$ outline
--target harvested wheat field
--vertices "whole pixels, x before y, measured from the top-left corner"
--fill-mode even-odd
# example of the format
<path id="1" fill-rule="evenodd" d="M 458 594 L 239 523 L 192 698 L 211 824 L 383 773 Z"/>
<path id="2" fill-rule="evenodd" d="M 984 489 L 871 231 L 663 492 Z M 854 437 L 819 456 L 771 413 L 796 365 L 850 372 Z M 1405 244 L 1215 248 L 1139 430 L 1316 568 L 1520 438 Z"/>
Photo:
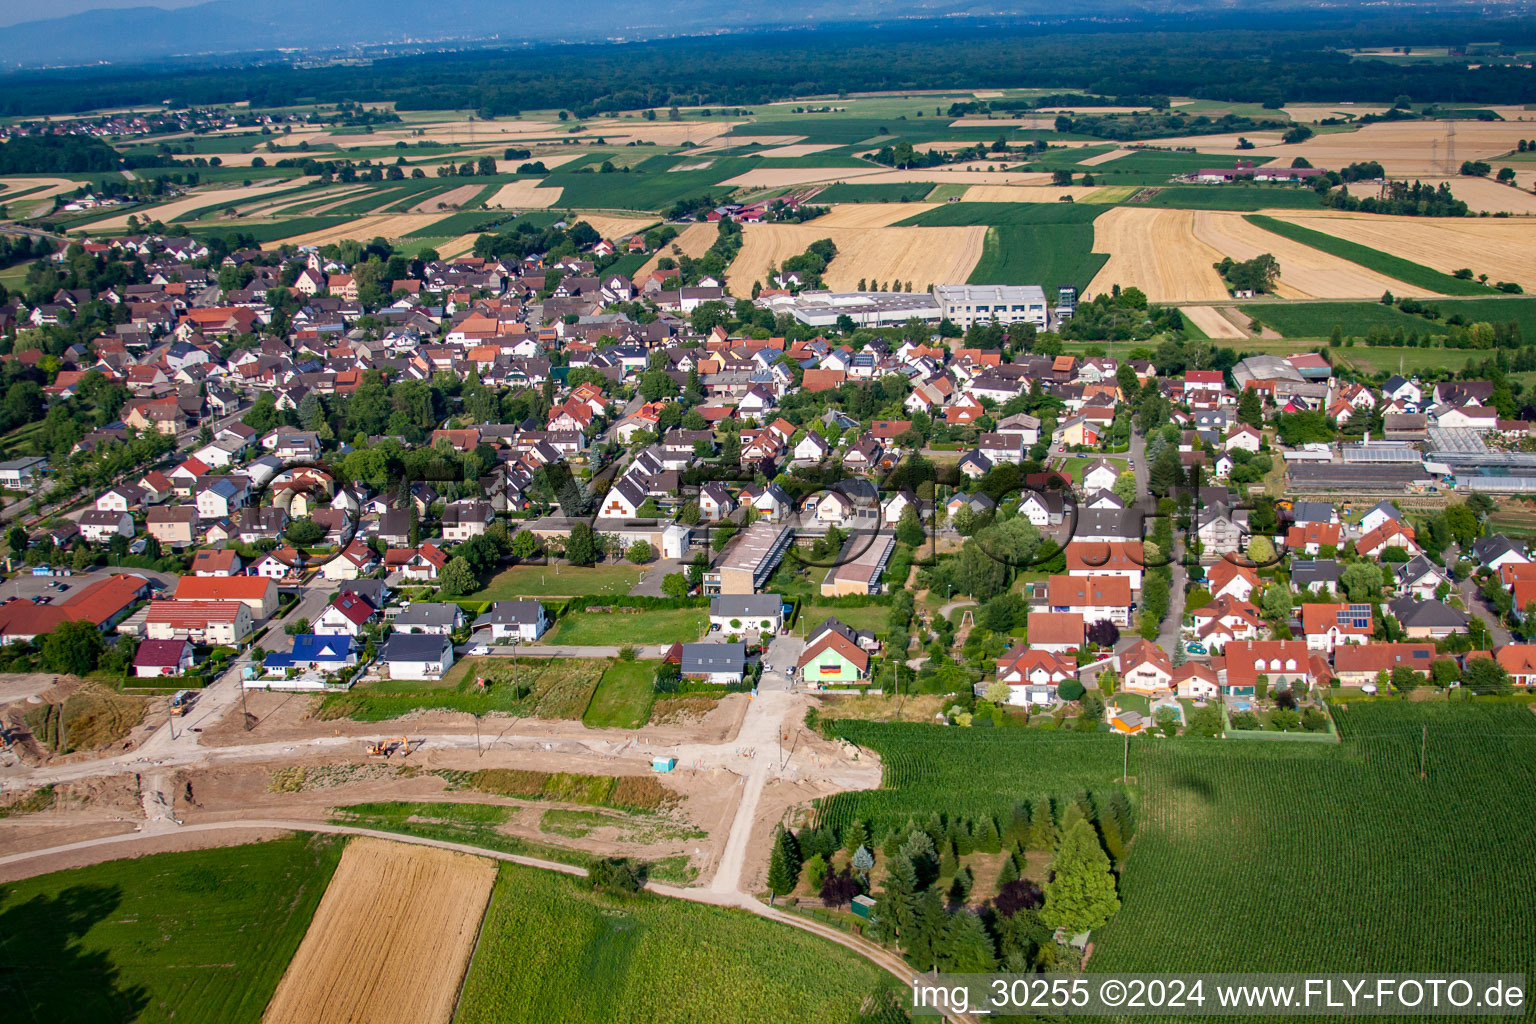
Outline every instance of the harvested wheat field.
<path id="1" fill-rule="evenodd" d="M 1453 195 L 1467 203 L 1472 212 L 1505 213 L 1518 216 L 1536 215 L 1536 196 L 1519 188 L 1504 185 L 1492 179 L 1475 177 L 1457 177 L 1448 179 L 1423 179 L 1426 184 L 1439 185 L 1442 180 L 1448 183 Z M 1525 167 L 1517 167 L 1517 171 L 1526 171 L 1517 178 L 1527 185 L 1532 179 Z"/>
<path id="2" fill-rule="evenodd" d="M 633 217 L 577 212 L 570 222 L 584 221 L 606 239 L 613 240 L 642 231 L 658 223 L 658 217 Z"/>
<path id="3" fill-rule="evenodd" d="M 679 235 L 649 258 L 639 269 L 634 276 L 635 280 L 642 279 L 657 269 L 658 260 L 663 257 L 674 258 L 681 253 L 695 259 L 702 257 L 718 237 L 719 228 L 717 224 L 700 222 L 691 224 L 684 228 Z"/>
<path id="4" fill-rule="evenodd" d="M 1014 118 L 961 118 L 951 122 L 949 126 L 953 128 L 1017 128 L 1025 130 L 1033 130 L 1054 131 L 1055 123 L 1054 117 L 1016 117 Z"/>
<path id="5" fill-rule="evenodd" d="M 428 214 L 373 214 L 314 231 L 282 239 L 281 244 L 321 246 L 350 239 L 366 242 L 376 237 L 396 239 L 415 233 L 448 216 L 447 212 Z"/>
<path id="6" fill-rule="evenodd" d="M 1251 337 L 1224 314 L 1222 307 L 1208 306 L 1181 306 L 1180 311 L 1184 318 L 1196 326 L 1212 339 L 1243 339 Z"/>
<path id="7" fill-rule="evenodd" d="M 489 208 L 509 209 L 545 209 L 557 203 L 563 190 L 559 187 L 541 188 L 538 180 L 524 179 L 504 185 L 486 201 L 485 206 Z"/>
<path id="8" fill-rule="evenodd" d="M 436 247 L 437 252 L 442 259 L 450 259 L 470 253 L 482 232 L 474 232 L 458 236 Z"/>
<path id="9" fill-rule="evenodd" d="M 1116 148 L 1103 153 L 1082 159 L 1078 163 L 1084 166 L 1095 166 L 1133 154 L 1135 150 Z"/>
<path id="10" fill-rule="evenodd" d="M 795 143 L 766 149 L 761 151 L 762 156 L 772 158 L 797 158 L 811 155 L 840 147 L 834 144 Z"/>
<path id="11" fill-rule="evenodd" d="M 358 1021 L 373 1024 L 448 1024 L 497 871 L 493 860 L 432 848 L 357 837 L 349 842 L 303 939 L 263 1016 L 268 1024 Z"/>
<path id="12" fill-rule="evenodd" d="M 1293 299 L 1338 299 L 1379 297 L 1384 291 L 1411 297 L 1427 297 L 1438 293 L 1403 282 L 1305 244 L 1268 231 L 1245 220 L 1241 213 L 1198 211 L 1194 214 L 1194 235 L 1200 241 L 1237 261 L 1246 261 L 1268 252 L 1279 261 L 1281 270 L 1275 289 L 1277 297 Z"/>
<path id="13" fill-rule="evenodd" d="M 1109 258 L 1086 289 L 1093 294 L 1110 291 L 1114 284 L 1141 289 L 1152 302 L 1228 300 L 1229 294 L 1213 265 L 1221 259 L 1221 254 L 1193 236 L 1193 211 L 1116 207 L 1095 218 L 1093 252 L 1109 253 Z"/>
<path id="14" fill-rule="evenodd" d="M 828 214 L 816 219 L 813 223 L 820 227 L 883 227 L 925 212 L 939 205 L 934 203 L 911 202 L 907 203 L 858 203 L 834 205 Z"/>
<path id="15" fill-rule="evenodd" d="M 962 198 L 962 202 L 1015 203 L 1050 203 L 1059 202 L 1063 196 L 1069 196 L 1075 201 L 1085 201 L 1105 190 L 1097 186 L 1007 185 L 994 185 L 981 184 L 971 186 Z"/>
<path id="16" fill-rule="evenodd" d="M 53 208 L 50 201 L 54 196 L 74 190 L 81 183 L 61 178 L 0 178 L 0 183 L 6 186 L 0 193 L 0 206 L 15 202 L 23 205 L 7 211 L 12 218 L 45 213 Z M 20 196 L 23 192 L 30 192 L 30 195 Z"/>
<path id="17" fill-rule="evenodd" d="M 743 247 L 727 273 L 727 285 L 734 294 L 749 294 L 753 281 L 767 281 L 768 268 L 803 252 L 813 241 L 830 237 L 839 251 L 822 278 L 831 290 L 854 290 L 859 279 L 910 282 L 916 290 L 926 290 L 934 284 L 966 281 L 980 258 L 987 228 L 981 226 L 959 227 L 908 227 L 828 228 L 814 222 L 802 225 L 776 224 L 744 224 Z"/>
<path id="18" fill-rule="evenodd" d="M 413 213 L 430 213 L 442 209 L 457 209 L 476 197 L 486 186 L 471 184 L 456 187 L 445 193 L 425 199 L 411 207 L 408 212 Z"/>
<path id="19" fill-rule="evenodd" d="M 1294 122 L 1315 122 L 1330 118 L 1358 118 L 1368 114 L 1383 114 L 1389 108 L 1385 105 L 1338 104 L 1333 106 L 1300 104 L 1284 106 L 1281 110 Z"/>
<path id="20" fill-rule="evenodd" d="M 1276 212 L 1280 218 L 1394 254 L 1447 273 L 1463 268 L 1489 274 L 1491 280 L 1516 281 L 1528 291 L 1536 289 L 1536 221 L 1498 218 L 1424 218 L 1342 213 L 1335 215 L 1298 215 L 1296 211 Z"/>
<path id="21" fill-rule="evenodd" d="M 311 177 L 271 181 L 258 185 L 196 190 L 170 202 L 144 210 L 134 210 L 141 220 L 147 217 L 167 222 L 206 207 L 239 201 L 266 198 L 302 187 L 318 179 Z M 113 231 L 126 229 L 128 212 L 85 225 L 83 231 Z"/>

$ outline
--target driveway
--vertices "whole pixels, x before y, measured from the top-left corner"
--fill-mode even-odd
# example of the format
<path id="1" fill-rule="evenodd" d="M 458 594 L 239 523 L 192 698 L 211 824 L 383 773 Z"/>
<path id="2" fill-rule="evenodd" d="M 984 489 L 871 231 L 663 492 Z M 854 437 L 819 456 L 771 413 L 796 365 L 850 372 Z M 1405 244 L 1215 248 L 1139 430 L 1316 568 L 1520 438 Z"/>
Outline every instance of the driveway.
<path id="1" fill-rule="evenodd" d="M 681 559 L 663 559 L 648 564 L 644 567 L 641 579 L 630 591 L 631 596 L 663 597 L 662 582 L 667 575 L 686 571 L 687 562 Z"/>
<path id="2" fill-rule="evenodd" d="M 804 640 L 793 636 L 776 635 L 770 643 L 766 655 L 763 660 L 764 669 L 759 685 L 760 691 L 775 690 L 791 690 L 795 684 L 788 671 L 796 665 L 804 647 Z"/>
<path id="3" fill-rule="evenodd" d="M 1470 576 L 1457 584 L 1457 588 L 1468 614 L 1475 615 L 1483 620 L 1487 626 L 1494 645 L 1503 646 L 1512 642 L 1511 632 L 1500 622 L 1497 613 L 1481 594 L 1474 579 Z"/>

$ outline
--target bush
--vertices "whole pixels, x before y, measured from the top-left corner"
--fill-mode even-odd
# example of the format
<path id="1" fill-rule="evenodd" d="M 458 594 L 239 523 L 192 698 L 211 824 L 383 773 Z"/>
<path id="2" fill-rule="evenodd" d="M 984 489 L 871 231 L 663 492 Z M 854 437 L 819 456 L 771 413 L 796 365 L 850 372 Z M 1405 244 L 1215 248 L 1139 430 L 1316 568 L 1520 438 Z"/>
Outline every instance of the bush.
<path id="1" fill-rule="evenodd" d="M 607 893 L 637 893 L 644 887 L 646 875 L 646 867 L 644 863 L 625 858 L 604 858 L 592 863 L 588 873 L 588 882 L 594 890 Z"/>

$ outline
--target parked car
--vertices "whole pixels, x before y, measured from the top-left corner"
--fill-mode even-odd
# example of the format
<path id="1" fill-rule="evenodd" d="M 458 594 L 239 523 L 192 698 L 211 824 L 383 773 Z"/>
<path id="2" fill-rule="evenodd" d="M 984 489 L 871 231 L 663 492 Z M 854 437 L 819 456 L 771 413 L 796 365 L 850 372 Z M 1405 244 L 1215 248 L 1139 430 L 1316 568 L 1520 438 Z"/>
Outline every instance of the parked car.
<path id="1" fill-rule="evenodd" d="M 1192 642 L 1185 645 L 1185 649 L 1188 654 L 1204 655 L 1208 653 L 1205 645 L 1201 643 Z"/>

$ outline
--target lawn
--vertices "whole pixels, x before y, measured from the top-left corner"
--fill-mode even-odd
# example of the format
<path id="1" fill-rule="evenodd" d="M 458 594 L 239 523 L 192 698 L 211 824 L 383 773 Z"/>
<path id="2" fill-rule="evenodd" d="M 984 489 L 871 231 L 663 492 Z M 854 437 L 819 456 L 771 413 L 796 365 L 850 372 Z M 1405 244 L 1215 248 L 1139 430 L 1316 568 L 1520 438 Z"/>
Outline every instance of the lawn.
<path id="1" fill-rule="evenodd" d="M 894 1000 L 895 979 L 852 952 L 801 931 L 764 920 L 746 912 L 650 895 L 610 896 L 594 892 L 577 879 L 511 864 L 502 866 L 460 998 L 456 1021 L 462 1024 L 559 1021 L 565 1024 L 720 1020 L 722 1006 L 735 1024 L 777 1024 L 788 1019 L 815 1024 L 840 1024 L 857 1019 L 884 1020 L 886 1015 L 860 1014 L 871 994 Z"/>
<path id="2" fill-rule="evenodd" d="M 519 565 L 502 571 L 472 596 L 483 601 L 528 597 L 546 597 L 605 596 L 626 595 L 638 581 L 642 570 L 632 565 L 623 563 L 607 563 L 589 567 L 528 565 Z"/>
<path id="3" fill-rule="evenodd" d="M 600 677 L 611 662 L 607 659 L 538 659 L 466 658 L 457 663 L 441 681 L 390 680 L 358 684 L 345 693 L 326 695 L 316 717 L 323 719 L 350 718 L 361 721 L 384 721 L 420 710 L 439 710 L 483 715 L 495 713 L 556 719 L 579 719 L 590 703 Z M 475 682 L 483 677 L 489 684 L 481 690 Z"/>
<path id="4" fill-rule="evenodd" d="M 573 612 L 562 617 L 555 630 L 545 635 L 542 642 L 559 645 L 612 645 L 665 644 L 696 641 L 702 636 L 708 619 L 707 610 L 702 608 L 680 608 L 655 610 L 602 612 L 594 611 Z"/>
<path id="5" fill-rule="evenodd" d="M 1441 348 L 1371 347 L 1357 344 L 1353 347 L 1333 350 L 1335 359 L 1340 362 L 1347 362 L 1366 372 L 1404 373 L 1410 375 L 1421 372 L 1460 368 L 1468 358 L 1480 363 L 1487 353 L 1470 350 L 1449 350 Z"/>
<path id="6" fill-rule="evenodd" d="M 184 1021 L 257 1022 L 301 940 L 339 858 L 344 843 L 336 837 L 299 836 L 240 846 L 191 852 L 157 854 L 49 874 L 9 884 L 0 891 L 0 995 L 10 1020 L 64 1024 L 109 1021 Z"/>
<path id="7" fill-rule="evenodd" d="M 1269 208 L 1302 209 L 1314 209 L 1322 207 L 1319 196 L 1310 189 L 1287 185 L 1228 185 L 1176 186 L 1159 189 L 1154 195 L 1138 204 L 1151 207 L 1208 210 L 1254 211 Z"/>
<path id="8" fill-rule="evenodd" d="M 1250 215 L 1244 219 L 1271 232 L 1353 262 L 1406 283 L 1448 295 L 1487 296 L 1492 289 L 1473 280 L 1463 280 L 1403 258 L 1320 231 L 1262 215 Z"/>
<path id="9" fill-rule="evenodd" d="M 629 662 L 615 661 L 604 673 L 582 718 L 583 723 L 592 727 L 638 728 L 648 722 L 655 698 L 653 683 L 656 672 L 655 663 L 636 661 Z"/>
<path id="10" fill-rule="evenodd" d="M 1518 863 L 1535 853 L 1536 792 L 1529 767 L 1536 755 L 1536 718 L 1523 703 L 1379 701 L 1335 709 L 1343 743 L 1245 743 L 1189 738 L 1132 741 L 1129 756 L 1138 825 L 1119 883 L 1121 910 L 1094 934 L 1093 969 L 1110 972 L 1203 970 L 1424 971 L 1442 970 L 1533 973 L 1536 947 L 1536 877 L 1527 871 L 1487 871 L 1489 863 Z M 870 824 L 875 836 L 912 818 L 1010 816 L 1016 803 L 1034 796 L 1110 792 L 1121 772 L 1122 739 L 1104 734 L 837 721 L 826 728 L 880 754 L 885 777 L 881 790 L 840 794 L 821 802 L 821 820 L 839 827 L 856 818 Z M 1412 857 L 1365 854 L 1362 850 L 1414 850 Z M 1474 877 L 1477 884 L 1447 885 L 1446 878 Z M 1427 749 L 1427 776 L 1420 775 L 1420 749 Z"/>
<path id="11" fill-rule="evenodd" d="M 890 613 L 889 606 L 875 605 L 853 608 L 843 608 L 812 602 L 801 607 L 798 623 L 803 632 L 819 625 L 828 618 L 833 617 L 855 629 L 883 634 L 887 629 Z"/>
<path id="12" fill-rule="evenodd" d="M 1429 321 L 1403 312 L 1394 307 L 1366 301 L 1346 302 L 1249 303 L 1238 307 L 1242 313 L 1274 329 L 1287 338 L 1305 338 L 1326 339 L 1337 324 L 1346 337 L 1363 337 L 1370 328 L 1379 326 L 1394 330 L 1400 327 L 1407 332 L 1423 332 L 1432 325 Z M 1348 357 L 1353 350 L 1342 352 Z"/>

